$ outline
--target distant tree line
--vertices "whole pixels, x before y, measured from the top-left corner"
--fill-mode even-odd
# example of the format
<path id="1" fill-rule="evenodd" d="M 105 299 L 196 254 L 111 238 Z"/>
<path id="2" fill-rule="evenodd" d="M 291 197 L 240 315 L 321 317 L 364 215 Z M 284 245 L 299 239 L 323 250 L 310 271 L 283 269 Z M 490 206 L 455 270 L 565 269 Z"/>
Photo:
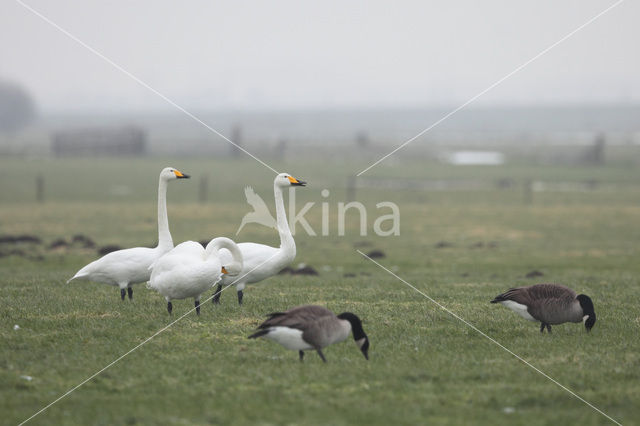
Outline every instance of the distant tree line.
<path id="1" fill-rule="evenodd" d="M 0 132 L 14 132 L 20 130 L 32 122 L 36 116 L 36 109 L 34 101 L 26 89 L 16 83 L 0 80 Z"/>

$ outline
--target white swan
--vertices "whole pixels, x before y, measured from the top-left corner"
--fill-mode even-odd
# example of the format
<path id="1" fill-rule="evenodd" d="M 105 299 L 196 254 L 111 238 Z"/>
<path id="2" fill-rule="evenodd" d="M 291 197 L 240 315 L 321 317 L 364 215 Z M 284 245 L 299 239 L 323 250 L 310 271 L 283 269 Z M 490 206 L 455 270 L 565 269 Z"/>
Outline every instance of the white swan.
<path id="1" fill-rule="evenodd" d="M 210 241 L 205 250 L 200 243 L 192 241 L 181 243 L 150 266 L 152 270 L 148 287 L 156 290 L 166 298 L 168 314 L 172 313 L 172 300 L 193 297 L 197 314 L 200 315 L 200 298 L 202 294 L 218 282 L 223 275 L 236 276 L 242 271 L 243 260 L 241 252 L 235 242 L 226 237 L 219 237 Z M 231 260 L 223 265 L 219 257 L 219 252 L 223 247 L 231 253 Z"/>
<path id="2" fill-rule="evenodd" d="M 107 284 L 120 287 L 121 300 L 124 300 L 126 291 L 128 291 L 129 299 L 132 299 L 133 291 L 131 285 L 137 283 L 149 281 L 150 275 L 149 266 L 163 255 L 173 248 L 173 243 L 168 224 L 166 201 L 167 183 L 171 180 L 189 178 L 189 176 L 172 167 L 168 167 L 163 169 L 159 176 L 158 195 L 158 246 L 154 248 L 139 247 L 115 251 L 110 253 L 80 269 L 67 283 L 73 280 L 79 279 Z"/>
<path id="3" fill-rule="evenodd" d="M 258 282 L 276 274 L 293 261 L 296 254 L 296 246 L 287 221 L 284 206 L 282 188 L 293 186 L 305 186 L 306 182 L 300 181 L 286 173 L 281 173 L 274 179 L 274 194 L 276 209 L 276 217 L 277 227 L 280 237 L 280 248 L 254 243 L 243 243 L 237 244 L 243 255 L 243 267 L 240 277 L 236 279 L 225 275 L 220 282 L 213 299 L 213 303 L 219 303 L 220 295 L 223 286 L 235 284 L 237 292 L 239 304 L 242 304 L 243 290 L 248 283 Z M 229 261 L 231 254 L 225 250 L 221 250 L 221 258 L 224 264 Z"/>

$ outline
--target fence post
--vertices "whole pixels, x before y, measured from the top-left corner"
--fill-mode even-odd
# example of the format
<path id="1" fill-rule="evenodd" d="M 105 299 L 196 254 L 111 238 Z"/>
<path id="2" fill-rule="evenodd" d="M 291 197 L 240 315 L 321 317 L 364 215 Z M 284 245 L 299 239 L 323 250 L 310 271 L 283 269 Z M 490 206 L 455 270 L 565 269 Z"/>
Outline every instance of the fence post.
<path id="1" fill-rule="evenodd" d="M 198 199 L 200 204 L 204 204 L 207 202 L 208 192 L 208 174 L 204 174 L 206 175 L 201 176 L 199 183 L 198 192 Z"/>
<path id="2" fill-rule="evenodd" d="M 356 197 L 357 176 L 353 175 L 347 178 L 346 194 L 347 202 L 355 201 Z"/>
<path id="3" fill-rule="evenodd" d="M 40 203 L 44 202 L 44 179 L 41 173 L 36 176 L 36 200 L 39 204 Z"/>
<path id="4" fill-rule="evenodd" d="M 231 140 L 233 143 L 230 147 L 231 157 L 240 157 L 242 153 L 241 146 L 242 148 L 242 126 L 239 122 L 233 125 L 231 132 Z"/>
<path id="5" fill-rule="evenodd" d="M 533 183 L 531 179 L 525 179 L 523 186 L 523 197 L 524 203 L 525 205 L 529 205 L 533 203 Z"/>

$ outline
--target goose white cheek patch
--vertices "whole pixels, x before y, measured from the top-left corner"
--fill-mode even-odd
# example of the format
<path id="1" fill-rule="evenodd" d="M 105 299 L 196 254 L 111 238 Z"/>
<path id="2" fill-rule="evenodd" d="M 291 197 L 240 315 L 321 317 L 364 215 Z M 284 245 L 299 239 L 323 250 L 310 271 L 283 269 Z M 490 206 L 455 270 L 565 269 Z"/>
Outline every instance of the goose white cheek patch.
<path id="1" fill-rule="evenodd" d="M 583 318 L 583 323 L 586 323 L 586 321 L 589 317 L 589 315 L 584 315 Z"/>
<path id="2" fill-rule="evenodd" d="M 356 343 L 359 348 L 362 348 L 363 344 L 364 346 L 365 338 L 361 338 L 361 339 L 356 340 Z"/>

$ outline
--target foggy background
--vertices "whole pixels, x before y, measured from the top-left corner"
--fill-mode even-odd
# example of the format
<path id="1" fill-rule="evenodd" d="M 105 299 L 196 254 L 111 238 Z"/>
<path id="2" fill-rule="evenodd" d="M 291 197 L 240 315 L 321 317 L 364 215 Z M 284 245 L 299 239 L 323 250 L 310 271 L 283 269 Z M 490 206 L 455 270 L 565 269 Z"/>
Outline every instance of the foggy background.
<path id="1" fill-rule="evenodd" d="M 408 2 L 324 2 L 313 4 L 291 1 L 265 2 L 207 2 L 137 1 L 124 3 L 67 1 L 53 2 L 31 0 L 26 3 L 228 137 L 259 154 L 277 156 L 301 154 L 311 149 L 325 153 L 328 147 L 340 147 L 353 154 L 366 150 L 373 158 L 404 142 L 610 5 L 613 1 L 517 2 L 502 1 Z M 144 146 L 141 154 L 182 155 L 234 152 L 228 143 L 13 0 L 3 2 L 0 17 L 0 83 L 11 90 L 0 93 L 8 107 L 0 109 L 5 125 L 0 132 L 0 152 L 6 155 L 55 154 L 56 139 L 78 145 L 141 140 Z M 541 145 L 635 145 L 640 143 L 638 132 L 640 113 L 639 3 L 624 2 L 413 143 L 402 156 L 440 146 L 471 149 L 518 145 L 523 150 Z M 74 155 L 95 155 L 81 150 Z"/>

